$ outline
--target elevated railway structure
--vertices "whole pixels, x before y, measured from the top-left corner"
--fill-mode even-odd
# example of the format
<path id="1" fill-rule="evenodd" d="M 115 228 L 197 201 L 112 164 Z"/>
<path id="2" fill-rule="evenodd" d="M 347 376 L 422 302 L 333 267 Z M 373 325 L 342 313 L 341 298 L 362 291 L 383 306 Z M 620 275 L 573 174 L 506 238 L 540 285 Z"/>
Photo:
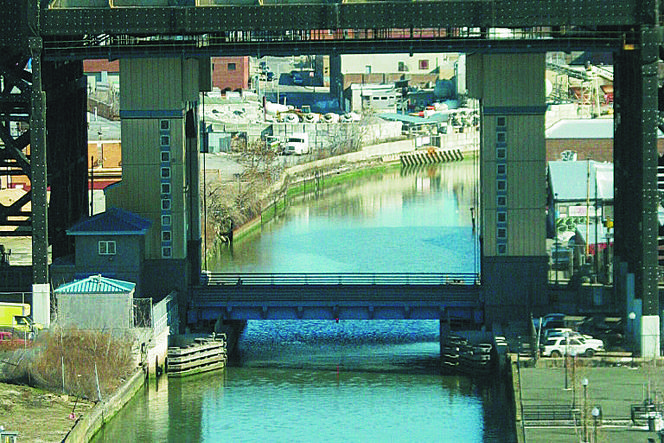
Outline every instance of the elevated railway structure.
<path id="1" fill-rule="evenodd" d="M 326 2 L 234 2 L 175 0 L 0 0 L 0 136 L 5 148 L 0 151 L 0 170 L 30 176 L 30 193 L 19 202 L 0 208 L 0 223 L 33 236 L 33 290 L 37 304 L 35 319 L 48 324 L 49 246 L 54 259 L 72 253 L 73 244 L 64 231 L 87 211 L 85 101 L 81 59 L 95 57 L 121 59 L 123 184 L 109 196 L 111 202 L 153 221 L 146 239 L 145 275 L 164 275 L 151 289 L 186 288 L 199 277 L 200 261 L 196 150 L 198 140 L 196 106 L 198 92 L 209 89 L 209 55 L 255 55 L 331 54 L 331 70 L 338 70 L 340 53 L 423 52 L 468 52 L 467 82 L 470 95 L 481 100 L 481 148 L 482 294 L 489 318 L 510 316 L 547 304 L 544 189 L 544 92 L 545 52 L 582 50 L 613 52 L 615 85 L 615 241 L 617 304 L 638 312 L 644 352 L 659 348 L 659 302 L 657 288 L 657 127 L 663 100 L 659 100 L 658 65 L 662 57 L 661 3 L 654 0 L 574 0 L 558 1 L 506 0 Z"/>

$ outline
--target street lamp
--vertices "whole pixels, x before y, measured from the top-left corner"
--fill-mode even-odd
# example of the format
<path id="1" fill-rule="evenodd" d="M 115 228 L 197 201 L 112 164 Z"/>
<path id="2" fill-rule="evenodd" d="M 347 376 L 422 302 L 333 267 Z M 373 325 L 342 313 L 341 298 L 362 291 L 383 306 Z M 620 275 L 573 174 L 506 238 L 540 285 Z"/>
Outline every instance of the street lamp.
<path id="1" fill-rule="evenodd" d="M 583 413 L 582 417 L 583 423 L 583 428 L 584 442 L 588 442 L 587 416 L 587 387 L 589 383 L 588 379 L 584 377 L 581 382 L 583 387 L 583 393 L 584 391 L 583 398 L 584 398 L 583 405 Z"/>
<path id="2" fill-rule="evenodd" d="M 554 242 L 552 250 L 552 254 L 554 254 L 555 258 L 554 262 L 555 270 L 555 283 L 557 287 L 559 283 L 559 279 L 558 272 L 559 271 L 558 260 L 559 252 L 557 251 L 559 239 L 558 241 L 558 230 L 557 221 L 558 217 L 557 210 L 557 205 L 558 193 L 555 193 L 554 196 L 553 207 L 554 205 Z"/>
<path id="3" fill-rule="evenodd" d="M 628 314 L 628 318 L 630 326 L 630 329 L 629 334 L 630 332 L 631 352 L 632 356 L 631 361 L 631 367 L 633 368 L 635 367 L 634 356 L 635 349 L 636 345 L 634 325 L 635 325 L 636 313 L 633 311 Z"/>
<path id="4" fill-rule="evenodd" d="M 570 333 L 566 332 L 564 333 L 566 346 L 566 351 L 564 359 L 565 384 L 565 390 L 569 390 L 568 383 L 568 359 L 570 358 L 569 349 L 568 342 L 569 344 L 569 334 Z"/>
<path id="5" fill-rule="evenodd" d="M 572 409 L 576 409 L 576 391 L 575 386 L 576 388 L 575 369 L 575 362 L 576 352 L 573 348 L 570 353 L 571 356 L 572 374 L 571 380 L 572 384 L 573 394 L 573 400 Z"/>
<path id="6" fill-rule="evenodd" d="M 597 443 L 597 422 L 600 415 L 600 409 L 596 406 L 592 408 L 591 413 L 591 414 L 593 418 L 593 424 L 594 430 L 593 435 L 594 437 L 592 442 Z"/>

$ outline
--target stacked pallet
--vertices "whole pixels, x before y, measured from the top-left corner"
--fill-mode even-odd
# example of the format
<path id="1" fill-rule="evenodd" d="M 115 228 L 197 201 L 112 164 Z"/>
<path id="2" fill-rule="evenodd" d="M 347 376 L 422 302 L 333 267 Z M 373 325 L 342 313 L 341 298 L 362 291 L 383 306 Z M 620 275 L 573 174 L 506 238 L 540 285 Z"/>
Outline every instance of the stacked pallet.
<path id="1" fill-rule="evenodd" d="M 185 347 L 169 347 L 166 368 L 168 375 L 172 377 L 180 377 L 224 368 L 227 360 L 227 345 L 226 334 L 217 334 L 209 337 L 201 338 L 196 338 L 194 343 Z"/>

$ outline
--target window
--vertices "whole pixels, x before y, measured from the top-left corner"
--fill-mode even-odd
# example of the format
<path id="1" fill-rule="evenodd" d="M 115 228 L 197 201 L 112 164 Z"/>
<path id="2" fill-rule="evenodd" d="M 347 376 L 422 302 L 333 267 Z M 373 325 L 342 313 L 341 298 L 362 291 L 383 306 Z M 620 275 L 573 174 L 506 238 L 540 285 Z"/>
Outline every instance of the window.
<path id="1" fill-rule="evenodd" d="M 172 251 L 171 247 L 162 247 L 162 258 L 170 258 L 172 255 Z"/>
<path id="2" fill-rule="evenodd" d="M 162 215 L 161 218 L 161 224 L 163 227 L 170 226 L 171 226 L 171 216 L 169 215 Z"/>
<path id="3" fill-rule="evenodd" d="M 171 210 L 171 199 L 167 198 L 162 198 L 161 201 L 161 209 L 165 211 Z"/>
<path id="4" fill-rule="evenodd" d="M 497 159 L 501 159 L 502 160 L 506 159 L 506 148 L 502 147 L 500 147 L 496 149 L 496 155 Z"/>
<path id="5" fill-rule="evenodd" d="M 497 206 L 501 207 L 505 207 L 506 205 L 506 196 L 498 196 L 497 199 Z"/>
<path id="6" fill-rule="evenodd" d="M 227 67 L 228 71 L 235 71 L 236 69 L 236 63 L 228 63 Z"/>
<path id="7" fill-rule="evenodd" d="M 507 219 L 507 213 L 504 211 L 498 211 L 497 214 L 497 219 L 498 223 L 506 223 Z"/>
<path id="8" fill-rule="evenodd" d="M 506 175 L 506 171 L 507 165 L 505 164 L 498 164 L 497 167 L 497 174 L 500 175 Z"/>
<path id="9" fill-rule="evenodd" d="M 500 239 L 505 239 L 507 236 L 507 232 L 505 228 L 498 228 L 497 231 L 497 238 Z"/>
<path id="10" fill-rule="evenodd" d="M 506 191 L 507 185 L 507 181 L 505 180 L 497 180 L 497 190 L 500 191 Z"/>
<path id="11" fill-rule="evenodd" d="M 399 61 L 398 64 L 398 72 L 404 72 L 408 71 L 408 69 L 406 63 L 402 61 Z"/>
<path id="12" fill-rule="evenodd" d="M 171 240 L 171 231 L 167 230 L 165 230 L 161 232 L 161 241 L 164 242 L 170 242 Z"/>
<path id="13" fill-rule="evenodd" d="M 161 194 L 164 195 L 170 195 L 171 191 L 171 187 L 170 183 L 161 183 Z"/>
<path id="14" fill-rule="evenodd" d="M 165 131 L 171 130 L 170 129 L 170 121 L 168 120 L 160 120 L 160 130 Z"/>
<path id="15" fill-rule="evenodd" d="M 496 133 L 497 141 L 499 143 L 505 143 L 506 141 L 506 132 L 504 131 L 500 131 Z"/>
<path id="16" fill-rule="evenodd" d="M 498 254 L 501 255 L 506 255 L 507 253 L 507 245 L 505 244 L 499 244 L 497 250 L 498 248 Z"/>
<path id="17" fill-rule="evenodd" d="M 365 68 L 365 74 L 370 74 L 372 73 L 372 69 L 371 65 L 366 65 Z"/>
<path id="18" fill-rule="evenodd" d="M 502 128 L 504 128 L 506 125 L 506 117 L 504 116 L 498 116 L 497 119 L 497 127 Z"/>
<path id="19" fill-rule="evenodd" d="M 99 241 L 98 244 L 98 251 L 99 255 L 115 255 L 116 253 L 116 242 L 114 241 Z"/>
<path id="20" fill-rule="evenodd" d="M 161 170 L 161 178 L 166 179 L 170 178 L 171 174 L 171 170 L 170 167 L 162 167 Z"/>
<path id="21" fill-rule="evenodd" d="M 164 135 L 160 136 L 160 146 L 164 147 L 169 146 L 170 146 L 170 136 L 168 135 Z"/>
<path id="22" fill-rule="evenodd" d="M 170 151 L 162 151 L 161 154 L 161 162 L 166 163 L 170 162 Z"/>
<path id="23" fill-rule="evenodd" d="M 428 70 L 429 68 L 429 60 L 427 59 L 421 59 L 423 60 L 419 60 L 419 69 L 422 70 Z"/>

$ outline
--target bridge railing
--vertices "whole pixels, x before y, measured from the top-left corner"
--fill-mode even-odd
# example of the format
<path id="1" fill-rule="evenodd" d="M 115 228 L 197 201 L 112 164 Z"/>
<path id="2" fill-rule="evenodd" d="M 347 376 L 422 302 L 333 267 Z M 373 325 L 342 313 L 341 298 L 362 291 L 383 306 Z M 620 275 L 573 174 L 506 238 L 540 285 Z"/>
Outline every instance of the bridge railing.
<path id="1" fill-rule="evenodd" d="M 200 285 L 459 285 L 472 286 L 479 285 L 480 281 L 479 275 L 474 273 L 212 273 L 204 272 L 201 276 Z"/>

